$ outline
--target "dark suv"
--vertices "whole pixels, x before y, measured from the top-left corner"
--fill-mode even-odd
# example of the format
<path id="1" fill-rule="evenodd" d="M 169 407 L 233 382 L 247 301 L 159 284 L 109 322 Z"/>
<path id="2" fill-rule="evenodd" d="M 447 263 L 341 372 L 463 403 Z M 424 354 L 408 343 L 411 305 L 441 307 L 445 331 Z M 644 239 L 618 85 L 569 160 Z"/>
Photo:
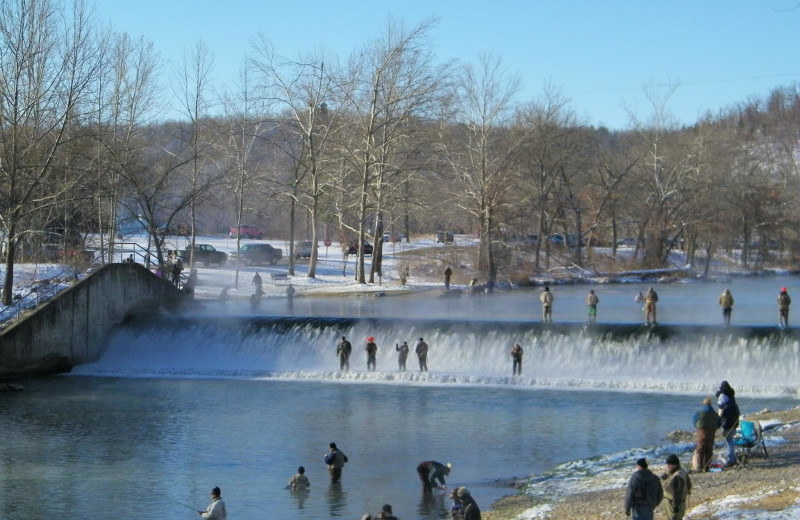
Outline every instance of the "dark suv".
<path id="1" fill-rule="evenodd" d="M 269 244 L 257 243 L 251 243 L 240 246 L 238 253 L 230 253 L 231 260 L 235 261 L 237 254 L 242 265 L 259 265 L 268 264 L 275 265 L 282 257 L 282 250 L 275 248 Z"/>
<path id="2" fill-rule="evenodd" d="M 363 253 L 366 257 L 366 255 L 372 255 L 373 251 L 373 245 L 365 241 L 363 244 Z M 347 251 L 347 255 L 356 255 L 358 251 L 358 245 L 357 241 L 352 243 L 351 243 Z"/>
<path id="3" fill-rule="evenodd" d="M 191 256 L 194 256 L 194 260 L 195 264 L 201 263 L 207 266 L 213 263 L 218 263 L 221 267 L 226 263 L 227 255 L 225 252 L 216 250 L 213 246 L 206 244 L 196 244 L 192 254 L 191 248 L 188 248 L 180 252 L 179 255 L 184 263 L 188 265 L 191 261 Z"/>

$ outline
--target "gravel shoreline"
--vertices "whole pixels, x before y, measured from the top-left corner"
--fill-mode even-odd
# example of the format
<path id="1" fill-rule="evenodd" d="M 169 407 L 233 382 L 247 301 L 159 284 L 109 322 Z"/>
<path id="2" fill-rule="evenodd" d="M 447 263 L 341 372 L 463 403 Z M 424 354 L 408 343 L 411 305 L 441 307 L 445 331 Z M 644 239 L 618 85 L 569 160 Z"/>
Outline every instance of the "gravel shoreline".
<path id="1" fill-rule="evenodd" d="M 800 407 L 776 412 L 766 410 L 758 413 L 748 415 L 747 420 L 761 420 L 776 419 L 785 424 L 778 433 L 767 433 L 782 436 L 787 443 L 770 447 L 768 459 L 752 458 L 747 467 L 714 473 L 691 473 L 693 491 L 690 497 L 686 518 L 697 519 L 711 519 L 716 517 L 715 513 L 723 507 L 746 510 L 781 511 L 797 503 L 800 498 L 800 484 L 798 480 L 800 473 Z M 607 520 L 611 518 L 624 518 L 624 487 L 616 489 L 579 493 L 565 498 L 551 505 L 550 509 L 534 517 L 530 509 L 540 505 L 530 497 L 522 493 L 502 498 L 494 503 L 491 508 L 482 515 L 485 520 L 510 520 L 532 518 L 547 520 Z M 734 506 L 721 506 L 719 501 L 735 495 L 741 501 Z M 651 461 L 654 473 L 659 474 L 664 468 L 664 461 Z M 665 518 L 663 507 L 656 508 L 656 519 Z M 694 434 L 686 432 L 692 439 Z"/>

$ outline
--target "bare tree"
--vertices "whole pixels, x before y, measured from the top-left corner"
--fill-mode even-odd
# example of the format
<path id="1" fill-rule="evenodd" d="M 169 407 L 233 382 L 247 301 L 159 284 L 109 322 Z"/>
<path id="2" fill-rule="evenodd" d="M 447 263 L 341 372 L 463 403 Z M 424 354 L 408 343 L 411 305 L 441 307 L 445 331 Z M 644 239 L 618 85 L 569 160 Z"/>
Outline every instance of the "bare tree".
<path id="1" fill-rule="evenodd" d="M 209 86 L 210 78 L 213 68 L 213 58 L 204 41 L 200 39 L 193 47 L 184 54 L 183 61 L 174 71 L 173 82 L 173 90 L 182 110 L 182 114 L 188 118 L 190 135 L 187 141 L 191 143 L 190 180 L 192 191 L 196 194 L 206 190 L 201 185 L 215 182 L 217 178 L 216 174 L 212 179 L 202 179 L 203 168 L 208 156 L 204 149 L 207 145 L 203 140 L 203 129 L 202 125 L 209 107 Z M 196 239 L 197 212 L 198 196 L 193 196 L 189 202 L 191 237 L 189 249 L 192 253 L 189 261 L 189 268 L 194 267 L 194 254 Z"/>
<path id="2" fill-rule="evenodd" d="M 336 68 L 332 58 L 326 56 L 324 52 L 292 60 L 275 55 L 271 43 L 262 36 L 256 44 L 257 56 L 254 62 L 261 75 L 265 94 L 286 112 L 288 119 L 284 127 L 288 139 L 275 142 L 293 163 L 292 172 L 283 191 L 290 197 L 289 262 L 289 272 L 294 275 L 295 217 L 295 204 L 299 204 L 309 212 L 312 243 L 318 243 L 321 202 L 331 167 L 334 163 L 332 140 L 341 122 L 340 111 L 334 107 L 341 102 L 341 94 L 335 74 Z M 308 278 L 315 278 L 318 253 L 317 247 L 312 247 Z"/>
<path id="3" fill-rule="evenodd" d="M 401 161 L 396 154 L 401 153 L 399 142 L 408 132 L 410 118 L 430 110 L 447 67 L 436 66 L 428 37 L 436 22 L 429 18 L 410 30 L 390 20 L 382 37 L 368 44 L 351 58 L 348 79 L 352 87 L 346 102 L 354 122 L 347 140 L 342 140 L 343 157 L 350 170 L 358 175 L 356 232 L 358 253 L 356 279 L 361 283 L 366 283 L 364 250 L 363 246 L 368 232 L 370 218 L 377 218 L 374 234 L 382 233 L 382 205 L 390 172 L 396 172 Z M 369 281 L 373 282 L 377 267 L 374 258 Z"/>
<path id="4" fill-rule="evenodd" d="M 5 231 L 6 253 L 2 302 L 7 305 L 11 303 L 16 246 L 21 230 L 20 225 L 29 214 L 45 205 L 55 203 L 80 177 L 80 171 L 74 171 L 67 184 L 51 183 L 67 151 L 67 144 L 81 138 L 78 123 L 87 122 L 91 103 L 88 99 L 92 82 L 102 62 L 102 54 L 89 13 L 84 4 L 77 1 L 66 15 L 55 2 L 44 0 L 7 0 L 0 3 L 0 113 L 3 121 L 0 127 L 0 183 L 3 191 L 0 197 L 0 223 Z"/>
<path id="5" fill-rule="evenodd" d="M 493 244 L 498 232 L 497 211 L 506 202 L 509 190 L 513 189 L 514 167 L 514 158 L 519 142 L 511 131 L 513 111 L 513 99 L 520 87 L 520 77 L 504 70 L 501 59 L 488 55 L 482 55 L 477 66 L 469 65 L 462 67 L 451 96 L 454 107 L 454 125 L 442 140 L 444 156 L 462 192 L 462 196 L 454 198 L 469 212 L 477 218 L 480 228 L 480 239 L 478 269 L 494 281 L 497 273 Z"/>

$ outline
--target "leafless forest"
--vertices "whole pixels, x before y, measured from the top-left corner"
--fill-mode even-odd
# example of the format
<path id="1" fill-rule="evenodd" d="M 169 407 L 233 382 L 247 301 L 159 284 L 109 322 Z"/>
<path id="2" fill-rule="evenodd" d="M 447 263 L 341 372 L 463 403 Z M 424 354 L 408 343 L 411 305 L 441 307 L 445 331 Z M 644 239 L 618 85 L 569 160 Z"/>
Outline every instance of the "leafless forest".
<path id="1" fill-rule="evenodd" d="M 598 128 L 578 118 L 557 88 L 545 86 L 535 99 L 519 101 L 520 81 L 496 56 L 482 56 L 467 65 L 434 54 L 430 40 L 436 19 L 411 27 L 391 21 L 349 56 L 331 56 L 320 50 L 297 56 L 280 56 L 266 35 L 254 36 L 250 55 L 223 93 L 212 87 L 213 57 L 202 41 L 193 45 L 181 64 L 162 64 L 151 42 L 103 28 L 80 3 L 66 9 L 58 1 L 0 0 L 0 225 L 5 263 L 3 302 L 10 303 L 14 262 L 28 261 L 45 244 L 62 241 L 78 253 L 84 233 L 116 237 L 136 221 L 151 234 L 159 262 L 164 263 L 164 236 L 178 232 L 189 236 L 226 233 L 239 223 L 257 226 L 270 238 L 370 242 L 376 246 L 371 263 L 359 255 L 357 277 L 362 283 L 374 280 L 385 230 L 404 234 L 406 240 L 443 230 L 480 236 L 474 268 L 488 278 L 521 268 L 509 251 L 523 244 L 531 253 L 526 269 L 535 272 L 549 268 L 550 250 L 557 247 L 575 266 L 592 266 L 596 247 L 613 248 L 624 238 L 642 252 L 639 268 L 663 267 L 671 249 L 680 248 L 701 265 L 722 252 L 739 251 L 743 267 L 756 269 L 768 264 L 797 265 L 800 250 L 798 160 L 799 85 L 777 86 L 765 99 L 747 99 L 687 126 L 677 126 L 670 114 L 670 97 L 679 86 L 642 86 L 651 105 L 647 117 L 632 116 L 624 132 Z M 314 276 L 315 250 L 308 276 Z M 556 235 L 566 244 L 544 238 Z"/>

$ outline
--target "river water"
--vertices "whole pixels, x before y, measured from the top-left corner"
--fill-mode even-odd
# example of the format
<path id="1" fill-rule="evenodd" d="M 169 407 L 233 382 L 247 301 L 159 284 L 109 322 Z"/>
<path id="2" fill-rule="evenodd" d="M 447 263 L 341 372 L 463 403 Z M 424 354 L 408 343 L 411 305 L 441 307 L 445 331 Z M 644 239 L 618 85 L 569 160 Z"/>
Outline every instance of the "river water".
<path id="1" fill-rule="evenodd" d="M 743 414 L 798 404 L 800 346 L 795 334 L 768 336 L 739 333 L 747 328 L 697 327 L 721 322 L 716 299 L 725 285 L 660 285 L 660 319 L 670 333 L 666 339 L 628 332 L 618 336 L 595 334 L 580 325 L 586 287 L 555 287 L 555 321 L 573 321 L 567 328 L 526 326 L 533 315 L 538 320 L 538 292 L 517 291 L 483 298 L 404 298 L 296 299 L 292 316 L 323 316 L 327 319 L 289 321 L 255 316 L 247 309 L 209 307 L 203 313 L 183 319 L 155 318 L 132 320 L 117 329 L 102 360 L 77 368 L 72 375 L 25 381 L 25 392 L 1 394 L 0 519 L 35 520 L 52 516 L 86 518 L 198 518 L 189 508 L 205 508 L 211 487 L 221 486 L 231 518 L 357 518 L 390 502 L 399 518 L 441 519 L 449 517 L 450 502 L 444 494 L 423 498 L 415 471 L 418 462 L 431 459 L 454 464 L 448 486 L 466 485 L 484 509 L 501 496 L 515 492 L 508 480 L 539 475 L 560 463 L 666 443 L 664 434 L 675 429 L 691 430 L 691 415 L 722 378 L 734 385 Z M 781 285 L 800 295 L 796 276 L 735 280 L 728 285 L 735 295 L 734 325 L 772 326 L 775 321 L 775 298 Z M 641 312 L 632 300 L 638 286 L 594 286 L 601 299 L 599 319 L 636 324 Z M 407 373 L 398 372 L 393 344 L 422 336 L 430 345 L 429 372 L 419 373 L 412 355 Z M 341 484 L 330 484 L 322 459 L 332 440 L 350 457 Z M 339 373 L 333 346 L 343 333 L 353 340 L 352 371 Z M 313 488 L 306 496 L 295 496 L 283 488 L 299 464 L 305 466 Z M 378 344 L 378 371 L 367 372 L 362 338 L 373 334 Z M 518 340 L 526 350 L 522 376 L 512 378 L 509 348 Z M 267 301 L 259 311 L 272 316 L 286 311 L 286 301 Z"/>

